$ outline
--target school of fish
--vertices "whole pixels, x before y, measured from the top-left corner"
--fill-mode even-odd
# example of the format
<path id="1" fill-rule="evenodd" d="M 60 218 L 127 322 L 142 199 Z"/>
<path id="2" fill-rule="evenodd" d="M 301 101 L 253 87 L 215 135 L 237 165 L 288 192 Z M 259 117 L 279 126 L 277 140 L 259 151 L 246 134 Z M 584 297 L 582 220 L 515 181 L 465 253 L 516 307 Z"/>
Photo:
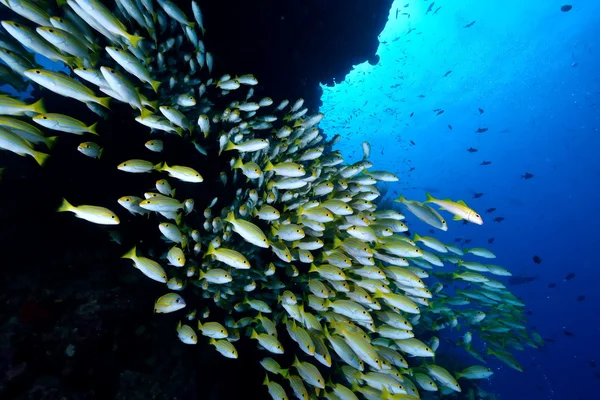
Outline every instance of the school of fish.
<path id="1" fill-rule="evenodd" d="M 155 301 L 154 313 L 182 313 L 173 335 L 186 345 L 209 344 L 225 358 L 239 358 L 234 342 L 255 340 L 265 357 L 257 361 L 265 370 L 264 386 L 273 399 L 419 399 L 425 392 L 439 396 L 466 391 L 469 398 L 487 398 L 476 382 L 493 374 L 481 349 L 517 371 L 522 369 L 512 352 L 543 346 L 542 337 L 526 328 L 525 305 L 507 289 L 501 279 L 512 274 L 507 269 L 487 262 L 497 256 L 485 248 L 463 249 L 417 233 L 409 235 L 403 211 L 411 214 L 431 227 L 443 231 L 451 228 L 444 215 L 482 225 L 482 217 L 464 202 L 427 196 L 424 202 L 398 197 L 396 210 L 378 208 L 379 185 L 400 179 L 392 173 L 373 169 L 368 142 L 363 143 L 364 160 L 349 166 L 334 148 L 340 136 L 328 140 L 318 126 L 324 114 L 308 115 L 303 100 L 274 102 L 271 98 L 254 98 L 253 87 L 259 81 L 252 75 L 211 77 L 214 59 L 201 40 L 207 34 L 198 2 L 189 3 L 190 15 L 170 0 L 71 0 L 41 3 L 28 0 L 0 0 L 13 14 L 13 19 L 1 21 L 0 52 L 2 80 L 20 91 L 29 83 L 86 105 L 98 118 L 106 115 L 114 104 L 125 103 L 132 107 L 132 118 L 148 131 L 147 159 L 129 159 L 111 167 L 130 174 L 152 174 L 156 179 L 155 192 L 123 193 L 112 209 L 91 205 L 73 205 L 65 198 L 58 209 L 95 224 L 120 225 L 125 214 L 154 219 L 166 248 L 153 250 L 154 258 L 136 248 L 124 249 L 122 257 L 146 277 L 165 287 L 165 294 Z M 82 135 L 77 151 L 102 163 L 101 128 L 66 115 L 47 112 L 43 99 L 27 102 L 0 94 L 0 149 L 45 163 L 60 135 Z M 161 156 L 168 140 L 178 140 L 197 151 L 199 161 L 184 165 Z M 473 357 L 473 364 L 459 371 L 435 358 L 437 353 L 455 346 Z M 221 183 L 205 182 L 204 171 L 213 170 L 201 158 L 209 154 L 218 156 L 226 167 L 215 178 Z M 41 68 L 32 57 L 32 52 L 69 67 L 70 75 Z M 200 293 L 210 306 L 198 311 L 184 299 L 189 292 Z M 219 185 L 235 188 L 235 198 L 219 198 Z M 178 187 L 194 188 L 198 197 L 178 198 Z M 223 321 L 210 320 L 211 309 L 229 310 Z M 461 330 L 458 344 L 441 335 Z M 293 355 L 293 363 L 281 367 L 282 354 Z M 283 346 L 283 334 L 296 344 Z M 215 194 L 205 204 L 206 192 Z"/>

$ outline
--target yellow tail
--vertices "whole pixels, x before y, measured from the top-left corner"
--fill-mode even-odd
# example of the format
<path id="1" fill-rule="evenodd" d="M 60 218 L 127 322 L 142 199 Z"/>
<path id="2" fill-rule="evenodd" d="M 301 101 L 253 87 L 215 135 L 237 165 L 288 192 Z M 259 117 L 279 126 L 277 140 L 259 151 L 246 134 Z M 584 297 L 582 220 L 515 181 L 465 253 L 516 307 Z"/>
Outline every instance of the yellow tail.
<path id="1" fill-rule="evenodd" d="M 127 34 L 127 36 L 126 34 L 128 40 L 134 48 L 138 48 L 138 44 L 141 40 L 145 39 L 144 37 Z"/>
<path id="2" fill-rule="evenodd" d="M 43 166 L 47 160 L 50 156 L 49 154 L 39 152 L 35 152 L 34 151 L 33 156 L 40 166 Z"/>
<path id="3" fill-rule="evenodd" d="M 31 105 L 31 111 L 37 112 L 38 114 L 42 114 L 46 113 L 45 107 L 44 107 L 43 103 L 43 99 L 41 99 L 36 102 L 32 104 Z"/>
<path id="4" fill-rule="evenodd" d="M 137 258 L 136 251 L 136 246 L 134 246 L 134 247 L 122 256 L 121 258 L 125 258 L 134 259 L 136 256 Z"/>
<path id="5" fill-rule="evenodd" d="M 67 200 L 63 198 L 62 202 L 58 209 L 57 208 L 57 212 L 63 212 L 70 211 L 74 208 Z"/>

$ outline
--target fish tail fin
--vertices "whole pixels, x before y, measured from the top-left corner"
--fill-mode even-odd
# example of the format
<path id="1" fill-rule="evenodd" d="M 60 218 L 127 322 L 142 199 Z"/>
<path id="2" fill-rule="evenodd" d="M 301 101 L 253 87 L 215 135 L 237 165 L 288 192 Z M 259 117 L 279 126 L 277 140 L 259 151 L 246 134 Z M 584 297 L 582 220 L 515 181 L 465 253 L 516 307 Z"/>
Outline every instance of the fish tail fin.
<path id="1" fill-rule="evenodd" d="M 401 195 L 394 201 L 402 203 L 406 202 L 406 198 L 402 195 Z"/>
<path id="2" fill-rule="evenodd" d="M 158 91 L 158 89 L 162 82 L 154 80 L 153 79 L 150 83 L 151 86 L 155 93 L 159 92 Z"/>
<path id="3" fill-rule="evenodd" d="M 97 158 L 100 159 L 103 153 L 103 149 L 104 150 L 102 147 L 99 151 L 98 156 Z"/>
<path id="4" fill-rule="evenodd" d="M 43 103 L 43 99 L 40 99 L 31 105 L 31 111 L 37 112 L 38 114 L 42 114 L 46 113 L 46 111 Z"/>
<path id="5" fill-rule="evenodd" d="M 37 151 L 33 153 L 33 156 L 37 163 L 41 166 L 43 166 L 47 160 L 50 156 L 50 155 L 45 153 L 39 152 L 38 153 Z"/>
<path id="6" fill-rule="evenodd" d="M 107 109 L 111 110 L 110 109 L 110 102 L 111 98 L 109 97 L 99 97 L 101 98 L 97 98 L 99 104 Z"/>
<path id="7" fill-rule="evenodd" d="M 427 198 L 426 202 L 430 202 L 434 200 L 435 200 L 431 195 L 430 193 L 426 192 L 426 196 Z"/>
<path id="8" fill-rule="evenodd" d="M 98 122 L 96 122 L 88 127 L 88 131 L 93 134 L 96 135 L 100 135 L 97 132 L 97 126 Z"/>
<path id="9" fill-rule="evenodd" d="M 225 146 L 224 151 L 228 151 L 236 149 L 236 145 L 230 140 L 228 140 L 226 147 Z"/>
<path id="10" fill-rule="evenodd" d="M 243 166 L 244 165 L 241 157 L 238 157 L 238 158 L 234 164 L 232 168 L 235 169 L 242 168 Z"/>
<path id="11" fill-rule="evenodd" d="M 56 143 L 57 138 L 58 140 L 58 136 L 53 136 L 51 137 L 47 137 L 45 141 L 44 141 L 48 149 L 51 150 L 54 146 Z"/>
<path id="12" fill-rule="evenodd" d="M 150 110 L 144 107 L 142 107 L 141 112 L 141 118 L 143 119 L 147 118 L 153 114 L 154 113 Z"/>
<path id="13" fill-rule="evenodd" d="M 336 236 L 334 236 L 334 249 L 340 247 L 342 243 L 342 241 Z"/>
<path id="14" fill-rule="evenodd" d="M 128 34 L 126 35 L 128 40 L 134 48 L 138 48 L 138 44 L 141 40 L 145 39 L 144 37 L 133 35 Z"/>
<path id="15" fill-rule="evenodd" d="M 161 171 L 167 167 L 167 166 L 166 162 L 161 162 L 155 165 L 154 165 L 153 169 L 158 170 L 156 171 Z"/>
<path id="16" fill-rule="evenodd" d="M 231 223 L 235 221 L 235 216 L 233 211 L 229 211 L 228 215 L 227 216 L 224 220 Z"/>
<path id="17" fill-rule="evenodd" d="M 274 169 L 274 165 L 272 164 L 270 160 L 268 160 L 266 165 L 264 169 L 265 173 L 266 172 L 270 171 Z"/>
<path id="18" fill-rule="evenodd" d="M 137 257 L 136 252 L 136 246 L 134 246 L 134 247 L 124 254 L 121 258 L 125 258 L 132 259 L 136 257 Z"/>
<path id="19" fill-rule="evenodd" d="M 57 210 L 57 212 L 63 212 L 70 211 L 74 208 L 67 200 L 63 198 L 61 204 Z"/>

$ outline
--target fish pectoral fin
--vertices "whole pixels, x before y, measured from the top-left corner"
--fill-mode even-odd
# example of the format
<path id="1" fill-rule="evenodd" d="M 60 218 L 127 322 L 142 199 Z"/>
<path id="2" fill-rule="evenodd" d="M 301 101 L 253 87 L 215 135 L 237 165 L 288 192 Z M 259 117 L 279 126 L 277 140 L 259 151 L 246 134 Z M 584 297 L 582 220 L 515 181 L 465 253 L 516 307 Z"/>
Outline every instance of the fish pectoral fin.
<path id="1" fill-rule="evenodd" d="M 456 214 L 453 218 L 454 221 L 462 220 L 463 218 L 457 215 Z"/>

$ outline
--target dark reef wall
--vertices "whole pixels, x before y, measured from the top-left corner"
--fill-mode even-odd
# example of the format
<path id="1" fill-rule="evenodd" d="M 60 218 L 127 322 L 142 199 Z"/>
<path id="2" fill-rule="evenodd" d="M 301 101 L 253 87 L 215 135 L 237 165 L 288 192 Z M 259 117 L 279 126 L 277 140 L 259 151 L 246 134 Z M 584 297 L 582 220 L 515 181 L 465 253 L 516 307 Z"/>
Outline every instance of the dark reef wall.
<path id="1" fill-rule="evenodd" d="M 341 82 L 352 66 L 367 61 L 375 64 L 378 58 L 375 54 L 379 43 L 377 38 L 387 19 L 392 0 L 309 0 L 299 1 L 265 0 L 252 1 L 242 0 L 200 2 L 205 16 L 207 32 L 206 39 L 207 48 L 214 53 L 217 76 L 221 73 L 253 73 L 260 81 L 258 93 L 272 97 L 276 102 L 287 97 L 290 101 L 298 97 L 303 97 L 313 112 L 318 107 L 321 93 L 318 83 L 331 84 L 335 81 Z"/>
<path id="2" fill-rule="evenodd" d="M 180 344 L 174 331 L 178 316 L 154 316 L 151 312 L 154 300 L 165 291 L 150 284 L 128 263 L 119 260 L 129 242 L 120 246 L 110 241 L 106 231 L 84 221 L 54 212 L 63 195 L 76 204 L 98 204 L 110 206 L 125 218 L 126 214 L 115 201 L 118 197 L 152 189 L 152 179 L 144 187 L 133 187 L 130 182 L 140 180 L 117 171 L 116 165 L 128 158 L 145 158 L 149 154 L 141 145 L 147 136 L 146 130 L 128 118 L 131 108 L 114 105 L 112 117 L 107 122 L 95 117 L 83 105 L 43 90 L 49 111 L 68 113 L 90 122 L 100 120 L 101 141 L 107 149 L 100 164 L 77 153 L 75 146 L 86 138 L 63 135 L 46 167 L 41 170 L 33 161 L 0 152 L 6 170 L 0 186 L 0 398 L 71 399 L 127 399 L 262 398 L 265 393 L 260 383 L 265 376 L 255 361 L 260 358 L 253 343 L 240 349 L 241 361 L 233 365 L 202 343 L 193 351 Z M 312 114 L 318 107 L 321 93 L 319 83 L 341 82 L 353 65 L 367 61 L 376 62 L 377 37 L 386 22 L 391 0 L 200 0 L 207 30 L 204 40 L 215 58 L 215 78 L 224 73 L 239 74 L 252 73 L 259 79 L 256 95 L 272 97 L 275 102 L 302 97 Z M 148 237 L 156 237 L 156 227 L 129 223 L 132 229 L 148 230 Z M 69 344 L 76 347 L 71 358 L 64 353 Z M 177 2 L 191 15 L 188 0 Z M 0 9 L 1 19 L 14 18 L 4 9 Z M 106 165 L 115 165 L 111 174 L 106 174 Z M 181 151 L 181 160 L 189 156 Z"/>

